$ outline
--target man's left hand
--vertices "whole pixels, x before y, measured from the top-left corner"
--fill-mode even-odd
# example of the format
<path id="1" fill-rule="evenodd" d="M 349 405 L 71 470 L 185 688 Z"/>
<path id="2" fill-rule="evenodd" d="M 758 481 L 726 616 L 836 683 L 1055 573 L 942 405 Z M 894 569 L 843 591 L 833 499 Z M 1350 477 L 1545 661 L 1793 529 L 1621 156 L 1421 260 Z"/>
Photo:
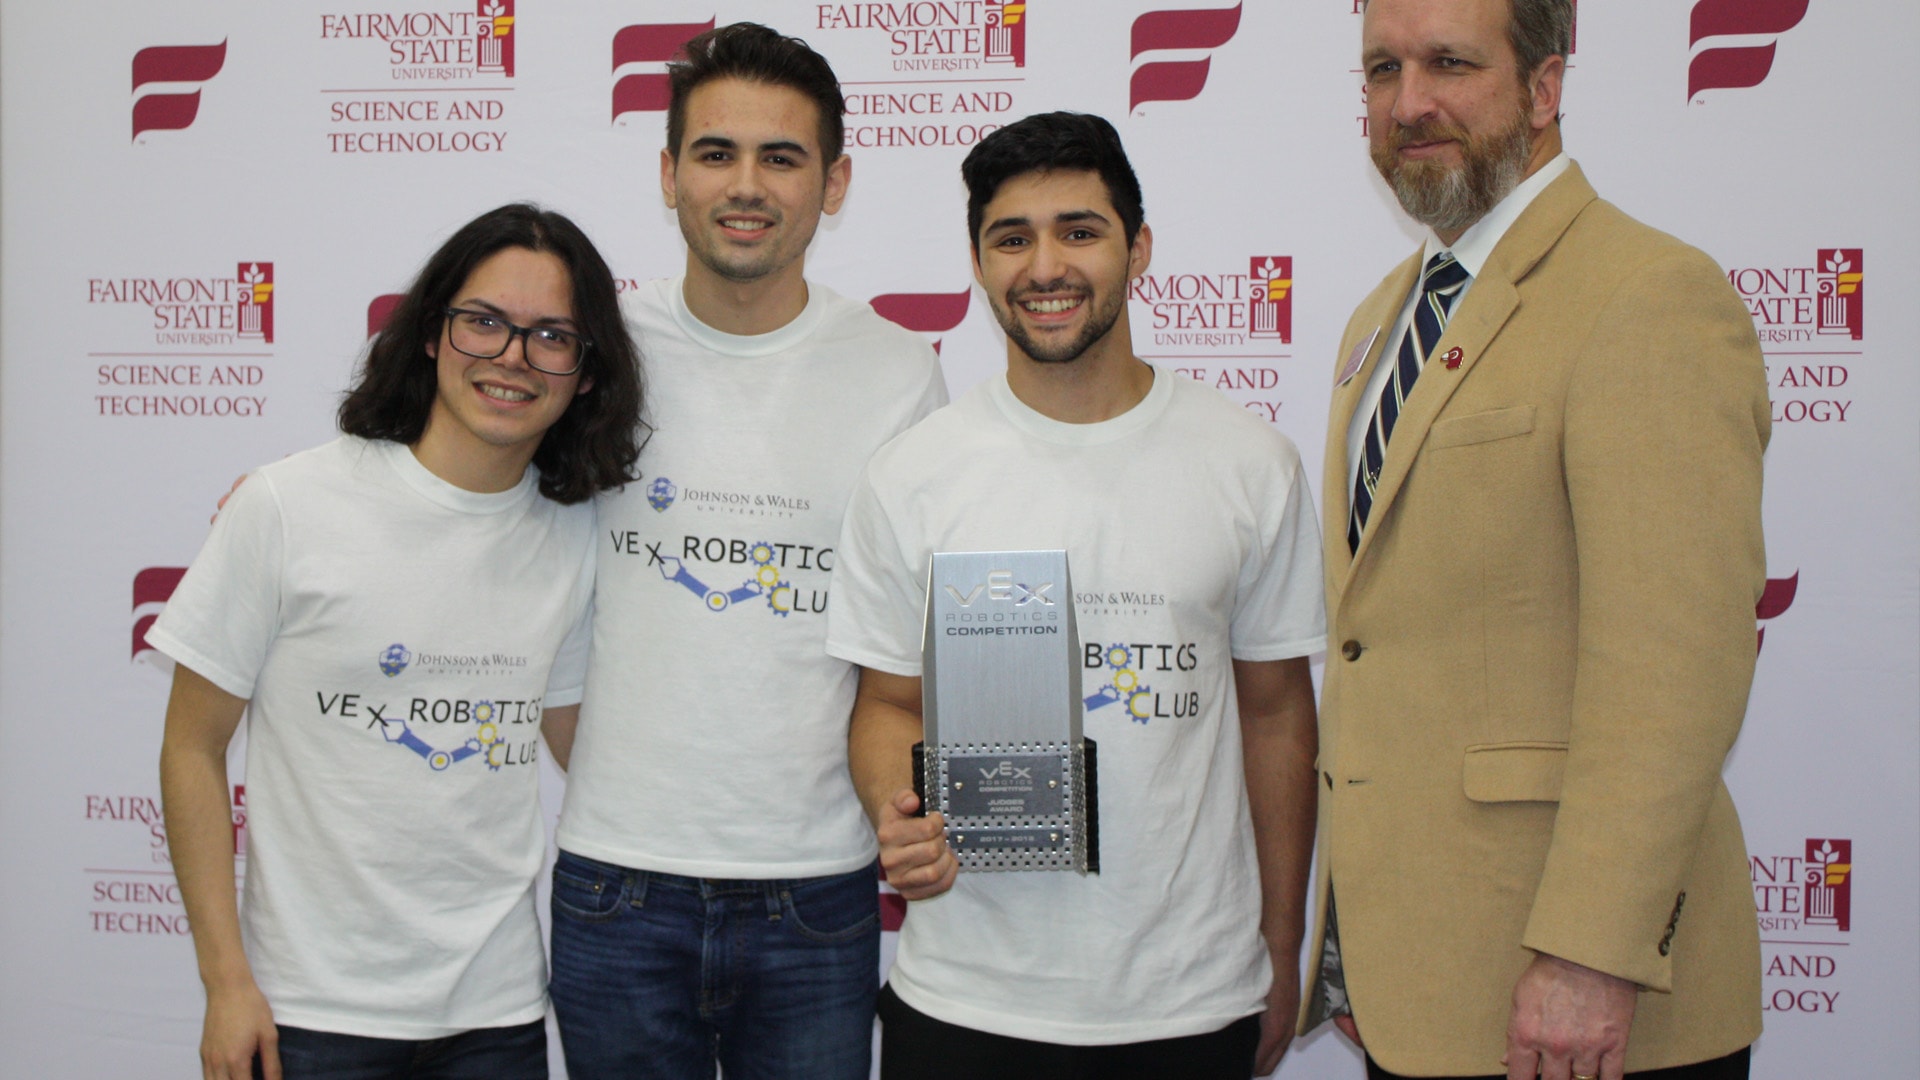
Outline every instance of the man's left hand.
<path id="1" fill-rule="evenodd" d="M 1260 1036 L 1256 1051 L 1254 1077 L 1267 1077 L 1273 1074 L 1289 1046 L 1297 1025 L 1300 994 L 1297 950 L 1288 959 L 1283 950 L 1275 950 L 1273 957 L 1273 983 L 1266 1000 L 1266 1011 L 1260 1016 Z"/>
<path id="2" fill-rule="evenodd" d="M 1514 988 L 1506 1058 L 1508 1080 L 1569 1080 L 1573 1077 L 1597 1077 L 1601 1080 L 1620 1080 L 1624 1075 L 1624 1057 L 1638 992 L 1636 984 L 1553 956 L 1540 953 L 1522 975 Z"/>

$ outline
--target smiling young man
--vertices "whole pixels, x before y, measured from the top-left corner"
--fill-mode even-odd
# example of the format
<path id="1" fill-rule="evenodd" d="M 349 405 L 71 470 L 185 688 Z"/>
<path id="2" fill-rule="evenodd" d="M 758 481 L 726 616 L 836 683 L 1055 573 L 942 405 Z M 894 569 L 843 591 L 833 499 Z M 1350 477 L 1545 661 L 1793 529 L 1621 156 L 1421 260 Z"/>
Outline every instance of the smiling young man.
<path id="1" fill-rule="evenodd" d="M 602 500 L 592 659 L 559 833 L 553 895 L 553 998 L 572 1075 L 711 1079 L 717 1061 L 731 1077 L 864 1080 L 869 1074 L 880 934 L 873 840 L 846 772 L 846 734 L 856 672 L 823 650 L 838 527 L 849 492 L 872 451 L 945 401 L 945 382 L 925 341 L 804 277 L 804 256 L 823 215 L 840 210 L 852 165 L 842 153 L 842 96 L 828 63 L 802 43 L 755 24 L 733 24 L 695 38 L 669 70 L 672 96 L 660 183 L 688 245 L 685 274 L 628 293 L 627 311 L 647 354 L 653 434 L 640 461 L 644 482 Z"/>
<path id="2" fill-rule="evenodd" d="M 1328 663 L 1322 701 L 1322 944 L 1302 1030 L 1330 1014 L 1367 1049 L 1370 1075 L 1646 1078 L 1742 1078 L 1760 1023 L 1759 946 L 1740 824 L 1719 772 L 1741 724 L 1753 669 L 1753 609 L 1765 581 L 1759 493 L 1769 420 L 1763 364 L 1749 315 L 1711 259 L 1603 203 L 1561 148 L 1559 109 L 1573 22 L 1572 0 L 1370 0 L 1362 44 L 1374 161 L 1408 213 L 1432 233 L 1356 310 L 1340 347 L 1324 475 L 1328 609 L 1340 657 Z"/>
<path id="3" fill-rule="evenodd" d="M 1307 657 L 1324 646 L 1316 526 L 1297 452 L 1288 440 L 1213 390 L 1144 363 L 1133 354 L 1126 293 L 1152 257 L 1138 183 L 1112 125 L 1094 116 L 1059 112 L 1026 118 L 983 139 L 964 162 L 976 277 L 1008 337 L 1007 370 L 880 450 L 847 509 L 827 649 L 862 667 L 851 735 L 852 773 L 877 832 L 888 880 L 912 902 L 882 1005 L 882 1075 L 920 1078 L 1093 1076 L 1161 1080 L 1237 1080 L 1275 1068 L 1291 1034 L 1313 811 L 1314 705 Z M 937 815 L 914 817 L 909 748 L 921 738 L 921 628 L 929 559 L 935 551 L 1067 550 L 1087 664 L 1085 732 L 1099 744 L 1100 874 L 960 872 Z"/>

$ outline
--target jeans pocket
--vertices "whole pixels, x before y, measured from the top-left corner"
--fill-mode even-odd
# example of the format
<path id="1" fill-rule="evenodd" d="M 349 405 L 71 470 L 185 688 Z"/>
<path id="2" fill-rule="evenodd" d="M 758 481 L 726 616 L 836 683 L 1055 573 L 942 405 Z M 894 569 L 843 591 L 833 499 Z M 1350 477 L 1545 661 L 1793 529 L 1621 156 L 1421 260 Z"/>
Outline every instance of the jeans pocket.
<path id="1" fill-rule="evenodd" d="M 782 887 L 781 895 L 784 918 L 796 933 L 811 941 L 822 944 L 842 944 L 877 932 L 879 923 L 878 879 L 876 871 L 864 868 L 849 875 L 794 881 Z"/>
<path id="2" fill-rule="evenodd" d="M 552 886 L 552 907 L 556 916 L 563 915 L 580 921 L 595 922 L 610 919 L 619 914 L 626 898 L 628 874 L 621 869 L 583 859 L 561 852 L 554 867 Z"/>

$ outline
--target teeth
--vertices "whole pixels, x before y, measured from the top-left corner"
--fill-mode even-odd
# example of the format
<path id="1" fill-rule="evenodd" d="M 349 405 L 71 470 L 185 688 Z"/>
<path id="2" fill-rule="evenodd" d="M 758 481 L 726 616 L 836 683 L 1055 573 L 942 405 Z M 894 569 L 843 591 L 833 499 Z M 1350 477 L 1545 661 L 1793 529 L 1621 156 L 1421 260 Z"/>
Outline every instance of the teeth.
<path id="1" fill-rule="evenodd" d="M 485 395 L 493 399 L 509 402 L 522 402 L 532 400 L 534 395 L 526 392 L 487 384 L 479 384 L 479 390 Z"/>
<path id="2" fill-rule="evenodd" d="M 769 227 L 770 223 L 762 221 L 751 221 L 723 219 L 722 224 L 726 227 L 739 231 L 759 231 Z"/>
<path id="3" fill-rule="evenodd" d="M 1077 298 L 1028 301 L 1022 304 L 1028 310 L 1035 313 L 1060 313 L 1076 307 L 1081 301 Z"/>

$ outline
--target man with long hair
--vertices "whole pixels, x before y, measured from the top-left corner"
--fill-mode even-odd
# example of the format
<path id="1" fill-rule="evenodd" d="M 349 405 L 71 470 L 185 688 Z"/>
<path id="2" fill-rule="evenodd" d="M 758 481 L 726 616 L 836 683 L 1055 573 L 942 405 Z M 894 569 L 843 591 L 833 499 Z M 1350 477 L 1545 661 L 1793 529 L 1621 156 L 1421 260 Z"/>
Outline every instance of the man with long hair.
<path id="1" fill-rule="evenodd" d="M 333 1077 L 545 1078 L 545 971 L 533 889 L 545 853 L 536 768 L 543 710 L 578 703 L 581 684 L 559 677 L 558 654 L 585 652 L 593 573 L 591 497 L 633 478 L 642 390 L 609 270 L 585 236 L 565 216 L 515 203 L 467 223 L 430 258 L 377 338 L 339 412 L 342 438 L 259 469 L 233 494 L 148 640 L 177 663 L 160 764 L 169 842 L 208 996 L 201 1059 L 208 1079 Z M 248 866 L 245 907 L 236 910 L 226 755 L 242 714 L 247 713 Z"/>

